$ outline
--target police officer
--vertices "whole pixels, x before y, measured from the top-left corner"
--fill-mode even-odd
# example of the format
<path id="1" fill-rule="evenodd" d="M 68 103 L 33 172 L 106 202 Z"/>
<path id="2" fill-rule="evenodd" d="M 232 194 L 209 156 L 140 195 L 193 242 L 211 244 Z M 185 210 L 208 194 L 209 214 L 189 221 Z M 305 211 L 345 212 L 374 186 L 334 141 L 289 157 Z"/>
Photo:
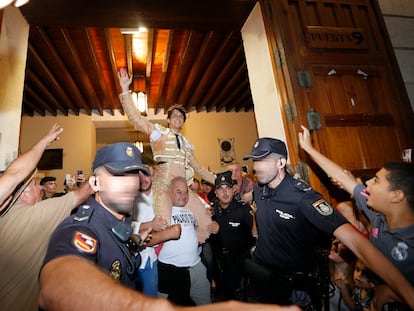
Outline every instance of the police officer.
<path id="1" fill-rule="evenodd" d="M 212 240 L 215 252 L 215 257 L 218 263 L 219 271 L 217 279 L 217 291 L 223 292 L 223 300 L 238 299 L 243 299 L 243 291 L 242 280 L 245 275 L 244 266 L 244 262 L 249 255 L 251 249 L 255 242 L 255 238 L 252 235 L 253 217 L 250 211 L 250 206 L 235 199 L 233 186 L 235 181 L 232 180 L 232 171 L 227 171 L 217 174 L 215 181 L 215 193 L 217 197 L 214 203 L 214 215 L 213 219 L 219 224 L 219 232 L 212 236 Z"/>
<path id="2" fill-rule="evenodd" d="M 90 198 L 81 206 L 75 214 L 66 219 L 57 227 L 50 240 L 44 264 L 58 257 L 69 255 L 75 255 L 88 259 L 109 273 L 111 277 L 130 287 L 135 288 L 134 280 L 136 267 L 137 241 L 131 239 L 132 228 L 130 224 L 130 214 L 132 210 L 134 199 L 139 188 L 139 171 L 148 175 L 150 171 L 142 164 L 140 151 L 132 144 L 123 142 L 106 146 L 98 150 L 93 165 L 94 177 L 89 181 L 95 192 L 95 196 Z"/>
<path id="3" fill-rule="evenodd" d="M 262 302 L 284 304 L 295 303 L 306 309 L 321 309 L 321 289 L 318 285 L 322 281 L 318 275 L 318 255 L 315 250 L 319 247 L 318 243 L 324 236 L 329 238 L 333 235 L 337 237 L 357 255 L 367 256 L 369 247 L 373 251 L 373 246 L 360 236 L 340 213 L 335 211 L 323 198 L 308 185 L 301 181 L 292 177 L 286 172 L 287 152 L 285 143 L 277 139 L 271 138 L 259 138 L 255 143 L 251 151 L 244 159 L 252 159 L 258 182 L 254 189 L 253 199 L 257 207 L 256 217 L 258 232 L 258 238 L 252 260 L 248 262 L 247 267 L 251 283 L 249 290 L 249 295 Z M 370 264 L 376 265 L 379 255 L 377 251 L 375 257 L 371 255 Z"/>

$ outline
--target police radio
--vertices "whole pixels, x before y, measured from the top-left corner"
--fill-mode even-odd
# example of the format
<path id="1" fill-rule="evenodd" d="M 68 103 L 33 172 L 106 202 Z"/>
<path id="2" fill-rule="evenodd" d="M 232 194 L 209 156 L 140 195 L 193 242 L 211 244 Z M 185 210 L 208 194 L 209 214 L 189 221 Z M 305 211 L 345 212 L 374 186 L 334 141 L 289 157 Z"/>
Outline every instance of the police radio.
<path id="1" fill-rule="evenodd" d="M 122 221 L 118 221 L 112 228 L 111 230 L 114 235 L 116 239 L 114 240 L 119 244 L 123 242 L 127 249 L 125 251 L 123 246 L 121 249 L 124 253 L 128 262 L 127 273 L 131 276 L 135 275 L 135 272 L 139 267 L 141 263 L 141 258 L 139 254 L 137 255 L 139 251 L 139 247 L 141 244 L 142 240 L 140 235 L 136 236 L 135 235 L 135 239 L 131 237 L 133 230 L 132 226 L 127 223 Z M 129 254 L 127 253 L 129 250 Z"/>
<path id="2" fill-rule="evenodd" d="M 128 241 L 133 231 L 133 229 L 131 225 L 127 223 L 122 221 L 118 221 L 112 228 L 112 232 L 119 241 L 124 242 Z"/>

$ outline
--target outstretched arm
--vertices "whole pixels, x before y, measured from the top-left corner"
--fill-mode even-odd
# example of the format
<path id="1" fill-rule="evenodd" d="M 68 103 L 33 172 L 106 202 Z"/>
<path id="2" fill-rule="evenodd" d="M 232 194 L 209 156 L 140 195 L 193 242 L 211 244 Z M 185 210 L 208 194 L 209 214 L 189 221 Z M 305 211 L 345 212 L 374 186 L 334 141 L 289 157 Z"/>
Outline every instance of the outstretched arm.
<path id="1" fill-rule="evenodd" d="M 59 138 L 59 134 L 63 133 L 63 128 L 56 124 L 54 124 L 46 135 L 28 151 L 14 160 L 6 169 L 3 174 L 0 175 L 0 205 L 4 202 L 17 186 L 21 182 L 35 169 L 44 151 L 48 145 Z"/>
<path id="2" fill-rule="evenodd" d="M 144 132 L 150 136 L 154 129 L 154 125 L 141 115 L 139 111 L 133 102 L 132 97 L 129 91 L 129 86 L 132 81 L 132 76 L 129 76 L 125 68 L 121 68 L 118 74 L 119 81 L 122 91 L 120 95 L 120 100 L 123 108 L 126 113 L 131 124 L 138 130 Z"/>
<path id="3" fill-rule="evenodd" d="M 302 149 L 304 149 L 312 158 L 323 170 L 330 178 L 334 179 L 341 184 L 346 191 L 352 195 L 354 187 L 357 185 L 357 181 L 354 177 L 341 167 L 337 164 L 322 154 L 314 148 L 312 144 L 309 130 L 305 127 L 301 126 L 303 131 L 298 134 L 299 139 L 299 143 Z"/>
<path id="4" fill-rule="evenodd" d="M 55 258 L 46 264 L 42 269 L 40 273 L 40 293 L 39 304 L 42 309 L 50 311 L 69 311 L 73 310 L 84 311 L 102 311 L 106 310 L 117 311 L 131 310 L 140 311 L 205 311 L 228 311 L 232 310 L 247 311 L 300 311 L 300 307 L 294 306 L 281 307 L 274 305 L 250 304 L 233 301 L 210 304 L 202 306 L 188 307 L 183 307 L 173 306 L 167 299 L 148 297 L 137 291 L 127 288 L 111 278 L 104 272 L 98 268 L 91 262 L 83 258 L 71 255 Z"/>
<path id="5" fill-rule="evenodd" d="M 147 297 L 137 291 L 125 287 L 111 278 L 104 272 L 98 268 L 91 262 L 83 258 L 76 256 L 70 255 L 57 258 L 47 263 L 42 269 L 40 275 L 40 284 L 41 288 L 39 302 L 42 309 L 50 311 L 55 310 L 65 311 L 74 310 L 83 311 L 120 310 L 163 310 L 170 311 L 174 310 L 173 306 L 166 300 Z"/>

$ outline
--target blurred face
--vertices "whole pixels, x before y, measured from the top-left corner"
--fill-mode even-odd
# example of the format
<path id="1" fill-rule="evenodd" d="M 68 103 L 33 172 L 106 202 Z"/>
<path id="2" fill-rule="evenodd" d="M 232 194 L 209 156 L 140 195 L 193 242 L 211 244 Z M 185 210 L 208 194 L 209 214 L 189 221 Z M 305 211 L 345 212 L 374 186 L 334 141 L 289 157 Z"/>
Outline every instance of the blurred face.
<path id="1" fill-rule="evenodd" d="M 237 181 L 237 184 L 241 184 L 242 180 L 242 169 L 240 165 L 238 164 L 232 164 L 227 167 L 228 169 L 228 170 L 232 171 L 232 179 Z"/>
<path id="2" fill-rule="evenodd" d="M 171 114 L 169 120 L 168 118 L 169 127 L 177 132 L 179 132 L 181 129 L 184 123 L 184 118 L 183 114 L 179 111 L 177 110 L 173 110 Z"/>
<path id="3" fill-rule="evenodd" d="M 96 200 L 108 209 L 120 215 L 131 214 L 133 203 L 140 186 L 140 181 L 139 174 L 135 172 L 133 173 L 126 173 L 123 175 L 113 175 L 104 168 L 100 166 L 95 172 L 98 189 L 96 196 Z"/>
<path id="4" fill-rule="evenodd" d="M 174 183 L 170 189 L 170 193 L 171 201 L 173 206 L 181 207 L 185 206 L 189 199 L 188 188 L 186 183 L 184 182 L 178 181 Z"/>
<path id="5" fill-rule="evenodd" d="M 268 156 L 259 161 L 254 161 L 254 169 L 256 173 L 256 177 L 258 182 L 261 184 L 267 184 L 271 182 L 275 181 L 275 176 L 282 173 L 282 170 L 284 173 L 284 168 L 279 166 L 280 160 L 281 159 L 276 159 L 271 156 Z"/>
<path id="6" fill-rule="evenodd" d="M 365 194 L 367 198 L 367 205 L 368 205 L 377 211 L 385 213 L 389 201 L 389 197 L 391 193 L 390 188 L 390 184 L 386 177 L 388 172 L 383 168 L 377 172 L 375 176 L 366 182 L 367 186 Z"/>
<path id="7" fill-rule="evenodd" d="M 216 188 L 215 192 L 218 199 L 222 208 L 227 208 L 228 204 L 229 205 L 233 198 L 234 194 L 233 187 L 231 187 L 227 185 L 222 185 L 218 188 Z"/>
<path id="8" fill-rule="evenodd" d="M 139 175 L 140 184 L 139 191 L 142 192 L 146 192 L 150 190 L 152 185 L 152 178 L 151 176 L 147 176 L 143 173 L 140 170 Z"/>

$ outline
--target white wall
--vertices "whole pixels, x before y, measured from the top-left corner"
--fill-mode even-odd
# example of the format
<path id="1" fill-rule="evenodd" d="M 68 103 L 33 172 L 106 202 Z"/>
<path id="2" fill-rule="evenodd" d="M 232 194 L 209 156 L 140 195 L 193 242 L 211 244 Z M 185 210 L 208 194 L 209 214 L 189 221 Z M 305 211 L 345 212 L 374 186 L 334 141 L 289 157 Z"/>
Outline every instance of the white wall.
<path id="1" fill-rule="evenodd" d="M 273 137 L 286 141 L 286 137 L 282 120 L 281 105 L 276 87 L 272 64 L 266 35 L 261 11 L 259 2 L 257 3 L 245 23 L 241 31 L 246 58 L 251 90 L 255 109 L 255 113 L 259 137 Z"/>
<path id="2" fill-rule="evenodd" d="M 66 173 L 75 173 L 78 169 L 82 169 L 86 177 L 91 175 L 91 168 L 93 160 L 95 156 L 96 148 L 95 126 L 91 121 L 91 117 L 86 115 L 75 116 L 23 117 L 21 124 L 21 129 L 20 148 L 24 153 L 44 135 L 47 133 L 55 122 L 64 128 L 64 132 L 60 135 L 60 139 L 52 143 L 48 148 L 63 148 L 63 168 L 59 170 L 39 171 L 38 177 L 51 176 L 55 176 L 57 180 L 58 191 L 63 191 L 63 186 L 64 178 Z"/>
<path id="3" fill-rule="evenodd" d="M 0 12 L 3 16 L 0 34 L 0 169 L 3 170 L 18 154 L 21 109 L 26 61 L 29 27 L 19 10 L 13 6 L 9 6 Z"/>
<path id="4" fill-rule="evenodd" d="M 378 0 L 395 53 L 410 101 L 411 105 L 414 111 L 414 29 L 414 0 Z"/>

